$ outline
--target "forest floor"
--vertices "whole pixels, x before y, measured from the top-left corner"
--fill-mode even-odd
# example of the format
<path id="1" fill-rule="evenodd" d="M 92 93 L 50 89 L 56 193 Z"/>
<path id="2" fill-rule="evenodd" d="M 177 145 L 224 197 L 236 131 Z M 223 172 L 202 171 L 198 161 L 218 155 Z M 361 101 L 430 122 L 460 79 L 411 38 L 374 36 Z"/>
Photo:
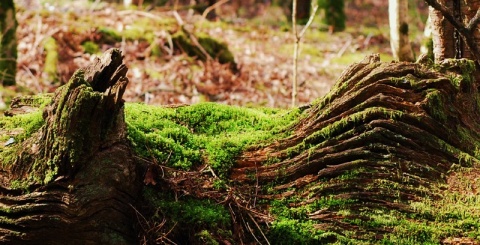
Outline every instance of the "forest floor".
<path id="1" fill-rule="evenodd" d="M 219 20 L 211 22 L 187 10 L 179 11 L 183 21 L 194 29 L 194 34 L 203 33 L 228 44 L 237 64 L 238 72 L 232 72 L 228 67 L 217 62 L 205 62 L 189 57 L 180 50 L 175 50 L 171 44 L 171 37 L 180 27 L 170 6 L 146 10 L 137 7 L 127 8 L 121 5 L 83 0 L 69 1 L 27 0 L 17 0 L 18 38 L 18 61 L 17 86 L 0 90 L 0 96 L 7 104 L 11 97 L 19 95 L 52 92 L 67 81 L 75 70 L 86 65 L 98 54 L 112 47 L 120 48 L 124 53 L 129 72 L 130 83 L 124 97 L 128 101 L 159 105 L 172 104 L 188 104 L 206 101 L 212 101 L 234 105 L 275 107 L 286 108 L 291 105 L 291 91 L 294 38 L 286 16 L 280 7 L 257 5 L 235 9 L 227 3 L 217 9 Z M 389 43 L 387 1 L 366 0 L 356 5 L 351 1 L 346 2 L 347 27 L 346 31 L 330 34 L 318 16 L 303 37 L 298 67 L 299 83 L 298 105 L 306 104 L 326 94 L 342 71 L 349 65 L 362 59 L 366 54 L 380 53 L 383 62 L 392 60 Z M 411 0 L 411 23 L 411 40 L 416 54 L 419 53 L 427 7 L 422 0 Z M 49 49 L 46 44 L 50 37 L 54 38 L 55 47 Z M 52 74 L 51 69 L 58 72 Z"/>

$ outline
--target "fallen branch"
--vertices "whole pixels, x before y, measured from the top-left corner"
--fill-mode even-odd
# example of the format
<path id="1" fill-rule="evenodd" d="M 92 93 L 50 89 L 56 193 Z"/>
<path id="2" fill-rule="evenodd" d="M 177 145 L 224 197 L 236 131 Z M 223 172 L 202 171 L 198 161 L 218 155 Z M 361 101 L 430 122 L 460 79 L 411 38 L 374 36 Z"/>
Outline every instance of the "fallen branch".
<path id="1" fill-rule="evenodd" d="M 217 7 L 229 1 L 230 0 L 222 0 L 218 2 L 217 2 L 214 4 L 210 6 L 206 9 L 205 10 L 202 15 L 202 16 L 205 20 L 207 16 L 209 12 L 210 12 Z"/>
<path id="2" fill-rule="evenodd" d="M 206 57 L 207 61 L 209 61 L 213 60 L 213 59 L 203 47 L 199 42 L 195 35 L 189 31 L 185 27 L 184 21 L 183 21 L 181 17 L 178 13 L 177 11 L 173 11 L 173 14 L 174 16 L 181 28 L 188 36 L 194 45 L 199 49 L 202 54 Z"/>

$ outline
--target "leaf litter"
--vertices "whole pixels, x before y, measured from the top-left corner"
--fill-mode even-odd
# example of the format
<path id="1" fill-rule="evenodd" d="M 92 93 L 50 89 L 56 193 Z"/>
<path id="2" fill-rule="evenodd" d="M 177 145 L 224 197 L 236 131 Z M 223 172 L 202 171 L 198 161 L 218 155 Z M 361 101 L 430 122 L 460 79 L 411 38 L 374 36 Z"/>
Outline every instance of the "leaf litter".
<path id="1" fill-rule="evenodd" d="M 97 43 L 101 52 L 113 47 L 122 49 L 129 71 L 128 75 L 130 82 L 123 98 L 129 102 L 142 102 L 155 105 L 188 104 L 207 101 L 244 106 L 260 106 L 286 108 L 290 105 L 291 93 L 293 36 L 290 31 L 282 31 L 278 23 L 272 27 L 272 18 L 286 22 L 286 17 L 274 9 L 250 21 L 236 17 L 225 17 L 225 21 L 209 22 L 191 11 L 179 11 L 184 22 L 192 27 L 195 33 L 202 32 L 228 44 L 238 66 L 238 72 L 231 71 L 228 64 L 221 64 L 214 60 L 202 61 L 189 56 L 172 45 L 172 34 L 181 28 L 174 20 L 172 9 L 158 8 L 147 11 L 132 9 L 126 9 L 122 6 L 98 1 L 90 2 L 86 0 L 68 1 L 55 1 L 17 0 L 18 38 L 18 54 L 17 91 L 32 93 L 52 92 L 59 86 L 67 82 L 75 70 L 88 64 L 97 55 L 87 53 L 81 45 L 87 41 Z M 358 27 L 353 31 L 329 35 L 321 31 L 318 22 L 307 32 L 298 65 L 299 77 L 298 101 L 300 105 L 306 104 L 327 93 L 341 71 L 354 62 L 360 60 L 363 56 L 347 58 L 355 53 L 389 52 L 388 38 L 382 33 L 368 35 Z M 57 80 L 51 81 L 44 71 L 46 53 L 43 44 L 47 37 L 52 37 L 57 41 L 59 62 Z M 372 9 L 377 11 L 383 18 L 366 18 L 363 9 L 347 8 L 348 21 L 346 26 L 373 21 L 376 26 L 388 26 L 388 18 L 373 4 Z M 118 40 L 105 34 L 107 29 L 120 33 Z M 340 63 L 334 60 L 345 56 L 348 62 Z M 225 4 L 226 14 L 229 6 Z"/>

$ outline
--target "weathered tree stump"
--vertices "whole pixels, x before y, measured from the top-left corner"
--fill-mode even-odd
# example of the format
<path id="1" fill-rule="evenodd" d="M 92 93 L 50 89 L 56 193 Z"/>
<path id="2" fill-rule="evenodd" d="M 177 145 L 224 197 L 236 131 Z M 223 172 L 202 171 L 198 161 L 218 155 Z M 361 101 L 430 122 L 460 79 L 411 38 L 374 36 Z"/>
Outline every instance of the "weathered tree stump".
<path id="1" fill-rule="evenodd" d="M 22 244 L 65 244 L 65 242 L 73 244 L 132 244 L 135 236 L 131 222 L 134 215 L 132 206 L 136 199 L 139 185 L 134 162 L 128 145 L 123 115 L 123 103 L 122 96 L 128 82 L 126 75 L 127 70 L 120 51 L 111 49 L 89 67 L 77 71 L 68 83 L 57 90 L 50 105 L 44 111 L 45 125 L 36 133 L 22 144 L 19 156 L 13 163 L 3 163 L 3 168 L 1 173 L 2 183 L 0 234 L 2 243 Z M 22 192 L 10 188 L 12 182 L 20 183 L 26 191 Z"/>
<path id="2" fill-rule="evenodd" d="M 480 157 L 480 102 L 478 82 L 473 79 L 474 63 L 466 60 L 449 60 L 434 68 L 412 63 L 382 63 L 375 54 L 348 68 L 340 77 L 328 95 L 308 106 L 294 110 L 298 116 L 269 140 L 257 141 L 237 153 L 228 142 L 221 142 L 212 153 L 226 151 L 231 158 L 219 157 L 230 167 L 219 176 L 215 174 L 212 157 L 204 147 L 189 141 L 193 134 L 201 134 L 202 125 L 212 121 L 222 127 L 237 114 L 219 117 L 214 104 L 195 121 L 188 121 L 190 114 L 178 116 L 187 106 L 160 109 L 168 116 L 162 117 L 151 108 L 140 109 L 137 116 L 149 121 L 161 121 L 178 128 L 160 137 L 145 137 L 163 129 L 152 126 L 135 128 L 132 121 L 127 121 L 130 131 L 126 131 L 122 97 L 127 82 L 120 52 L 112 49 L 93 65 L 77 72 L 67 84 L 56 92 L 52 102 L 44 111 L 45 125 L 22 143 L 18 155 L 2 165 L 0 241 L 14 243 L 103 243 L 116 244 L 141 242 L 147 244 L 163 243 L 192 244 L 219 243 L 312 244 L 359 239 L 365 241 L 388 240 L 395 227 L 389 226 L 392 222 L 381 225 L 372 225 L 376 215 L 405 215 L 417 212 L 410 204 L 424 199 L 439 200 L 441 196 L 439 184 L 445 183 L 452 166 L 474 166 Z M 187 215 L 180 221 L 184 209 L 191 209 L 205 220 L 219 220 L 225 223 L 206 225 Z M 192 163 L 188 170 L 173 167 L 172 158 Z M 416 223 L 431 216 L 420 214 L 405 221 Z M 211 216 L 222 212 L 230 215 L 230 222 Z M 194 152 L 192 161 L 186 156 L 171 156 L 183 151 Z M 253 117 L 244 124 L 261 124 L 259 117 Z M 155 158 L 154 151 L 166 150 L 163 158 Z M 139 157 L 138 146 L 148 153 Z M 135 135 L 140 135 L 141 142 L 133 141 Z M 12 183 L 20 184 L 23 188 L 12 188 Z M 184 147 L 176 151 L 170 144 Z M 131 116 L 126 120 L 141 120 Z"/>

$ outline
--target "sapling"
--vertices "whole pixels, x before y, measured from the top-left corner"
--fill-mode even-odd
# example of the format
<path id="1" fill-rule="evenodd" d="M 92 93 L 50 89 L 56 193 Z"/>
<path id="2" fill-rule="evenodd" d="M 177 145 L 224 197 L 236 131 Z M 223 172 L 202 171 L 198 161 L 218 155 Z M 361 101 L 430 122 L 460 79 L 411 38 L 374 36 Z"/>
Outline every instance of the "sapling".
<path id="1" fill-rule="evenodd" d="M 292 107 L 296 106 L 297 89 L 298 83 L 297 72 L 298 68 L 298 64 L 299 47 L 301 40 L 309 26 L 311 25 L 318 9 L 318 5 L 316 1 L 312 1 L 313 10 L 310 16 L 308 21 L 301 31 L 302 32 L 298 33 L 296 23 L 297 0 L 293 0 L 292 17 L 292 22 L 295 41 L 294 43 L 293 64 L 293 69 L 292 92 Z"/>

